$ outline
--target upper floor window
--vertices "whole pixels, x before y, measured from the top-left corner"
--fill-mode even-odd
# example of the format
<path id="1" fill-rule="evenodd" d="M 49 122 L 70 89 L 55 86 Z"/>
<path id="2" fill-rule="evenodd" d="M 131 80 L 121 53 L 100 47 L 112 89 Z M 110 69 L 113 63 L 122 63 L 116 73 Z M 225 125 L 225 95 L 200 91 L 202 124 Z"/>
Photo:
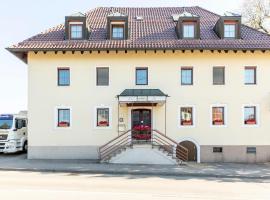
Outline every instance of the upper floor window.
<path id="1" fill-rule="evenodd" d="M 112 39 L 124 39 L 124 24 L 112 24 Z"/>
<path id="2" fill-rule="evenodd" d="M 193 23 L 184 23 L 183 26 L 183 38 L 194 38 L 195 36 L 195 24 Z"/>
<path id="3" fill-rule="evenodd" d="M 70 109 L 61 109 L 63 108 L 57 110 L 58 118 L 57 123 L 57 127 L 70 127 Z"/>
<path id="4" fill-rule="evenodd" d="M 136 68 L 136 85 L 147 85 L 148 83 L 148 69 L 146 68 Z"/>
<path id="5" fill-rule="evenodd" d="M 236 24 L 234 23 L 225 23 L 224 26 L 224 38 L 235 38 L 236 36 Z"/>
<path id="6" fill-rule="evenodd" d="M 247 125 L 256 125 L 257 123 L 257 115 L 256 106 L 245 106 L 244 109 L 244 124 Z"/>
<path id="7" fill-rule="evenodd" d="M 214 67 L 213 70 L 213 84 L 216 85 L 224 85 L 225 83 L 225 68 L 223 67 Z"/>
<path id="8" fill-rule="evenodd" d="M 256 67 L 245 67 L 245 84 L 256 84 Z"/>
<path id="9" fill-rule="evenodd" d="M 70 22 L 70 39 L 82 39 L 83 35 L 83 24 L 81 23 L 74 23 Z"/>
<path id="10" fill-rule="evenodd" d="M 221 106 L 216 107 L 215 105 L 213 108 L 212 106 L 212 124 L 213 126 L 217 126 L 218 124 L 218 126 L 225 125 L 225 107 Z"/>
<path id="11" fill-rule="evenodd" d="M 191 68 L 182 68 L 181 71 L 181 84 L 184 85 L 193 85 L 193 69 Z"/>
<path id="12" fill-rule="evenodd" d="M 70 84 L 70 72 L 69 68 L 59 68 L 58 71 L 58 86 L 69 86 Z"/>
<path id="13" fill-rule="evenodd" d="M 194 124 L 194 119 L 192 118 L 194 118 L 193 114 L 194 115 L 193 113 L 194 111 L 193 107 L 189 107 L 189 106 L 187 107 L 181 107 L 180 110 L 180 126 L 193 126 Z"/>
<path id="14" fill-rule="evenodd" d="M 96 76 L 96 82 L 97 86 L 108 86 L 109 84 L 109 68 L 107 67 L 99 67 L 98 69 L 97 67 Z"/>

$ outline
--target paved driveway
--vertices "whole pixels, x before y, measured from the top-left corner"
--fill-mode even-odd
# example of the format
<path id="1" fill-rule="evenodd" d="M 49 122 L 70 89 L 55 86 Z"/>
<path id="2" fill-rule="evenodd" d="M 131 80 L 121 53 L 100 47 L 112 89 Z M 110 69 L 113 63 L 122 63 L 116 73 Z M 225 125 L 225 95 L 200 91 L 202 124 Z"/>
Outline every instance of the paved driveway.
<path id="1" fill-rule="evenodd" d="M 87 173 L 116 174 L 141 175 L 164 176 L 184 176 L 207 177 L 248 178 L 259 178 L 270 179 L 270 163 L 260 164 L 246 164 L 224 163 L 204 163 L 200 164 L 194 163 L 190 163 L 181 166 L 159 165 L 135 165 L 113 164 L 100 164 L 92 160 L 30 160 L 26 159 L 26 154 L 0 154 L 0 170 L 12 170 L 18 171 L 22 170 L 27 171 L 42 171 L 51 172 L 49 171 L 62 172 Z"/>

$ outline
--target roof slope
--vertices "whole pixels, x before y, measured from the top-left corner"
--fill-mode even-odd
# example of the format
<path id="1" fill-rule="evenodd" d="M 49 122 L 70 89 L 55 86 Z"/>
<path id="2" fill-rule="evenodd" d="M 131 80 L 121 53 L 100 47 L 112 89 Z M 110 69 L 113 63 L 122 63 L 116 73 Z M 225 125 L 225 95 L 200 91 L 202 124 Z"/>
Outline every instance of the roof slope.
<path id="1" fill-rule="evenodd" d="M 13 52 L 25 52 L 31 50 L 96 50 L 119 49 L 209 49 L 213 50 L 218 49 L 222 50 L 231 49 L 249 50 L 262 49 L 266 50 L 270 49 L 270 36 L 248 27 L 243 24 L 241 28 L 241 35 L 242 39 L 220 39 L 213 30 L 214 27 L 220 16 L 204 9 L 199 7 L 168 7 L 146 8 L 115 8 L 99 7 L 86 13 L 87 19 L 87 25 L 91 33 L 88 40 L 64 40 L 64 25 L 62 24 L 48 30 L 9 48 L 7 49 Z M 172 15 L 185 12 L 200 16 L 201 30 L 200 39 L 189 40 L 178 39 L 175 30 L 176 24 L 173 20 Z M 106 21 L 108 15 L 113 12 L 117 12 L 128 15 L 129 19 L 129 40 L 107 40 Z M 136 20 L 136 16 L 142 16 L 144 20 Z"/>

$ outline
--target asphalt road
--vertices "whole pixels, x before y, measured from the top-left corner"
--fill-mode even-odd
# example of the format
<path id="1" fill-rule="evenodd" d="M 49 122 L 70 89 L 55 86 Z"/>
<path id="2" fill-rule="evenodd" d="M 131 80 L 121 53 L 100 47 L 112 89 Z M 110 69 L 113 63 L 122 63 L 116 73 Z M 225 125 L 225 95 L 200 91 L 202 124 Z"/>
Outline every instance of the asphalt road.
<path id="1" fill-rule="evenodd" d="M 211 200 L 215 199 L 222 200 L 238 200 L 242 199 L 255 200 L 263 199 L 270 200 L 270 180 L 240 179 L 223 179 L 184 177 L 179 178 L 175 177 L 160 177 L 136 176 L 96 175 L 60 173 L 24 172 L 16 172 L 0 171 L 0 191 L 1 199 L 18 200 L 18 199 L 37 200 L 60 200 L 62 199 L 69 200 L 73 199 L 78 200 L 85 199 L 94 200 L 99 199 L 114 200 L 140 200 L 162 200 L 189 199 Z"/>

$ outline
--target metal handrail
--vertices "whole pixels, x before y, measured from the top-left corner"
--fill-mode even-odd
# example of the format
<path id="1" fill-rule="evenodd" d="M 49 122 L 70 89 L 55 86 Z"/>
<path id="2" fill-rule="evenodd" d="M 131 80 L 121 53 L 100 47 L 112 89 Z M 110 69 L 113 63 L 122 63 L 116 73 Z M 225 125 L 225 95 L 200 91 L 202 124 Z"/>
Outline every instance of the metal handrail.
<path id="1" fill-rule="evenodd" d="M 99 156 L 100 160 L 102 160 L 106 157 L 125 147 L 126 146 L 132 146 L 132 139 L 129 134 L 131 130 L 129 130 L 124 133 L 111 140 L 105 144 L 100 147 L 99 150 Z"/>
<path id="2" fill-rule="evenodd" d="M 175 151 L 175 156 L 183 161 L 188 161 L 188 149 L 185 147 L 179 144 L 175 141 L 162 133 L 160 131 L 156 130 L 152 130 L 152 140 L 156 142 L 157 142 L 161 143 L 159 145 L 161 146 L 165 144 L 163 143 L 166 143 L 172 146 L 173 146 L 173 151 Z M 157 141 L 157 137 L 158 139 L 159 141 L 158 141 Z M 160 142 L 161 140 L 164 142 Z"/>
<path id="3" fill-rule="evenodd" d="M 157 145 L 161 147 L 166 151 L 174 156 L 175 154 L 176 158 L 178 158 L 183 161 L 187 161 L 188 159 L 188 149 L 183 146 L 179 144 L 175 141 L 162 133 L 160 131 L 153 129 L 151 132 L 151 142 L 152 146 Z M 133 143 L 133 139 L 131 134 L 130 134 L 132 130 L 129 130 L 124 133 L 111 140 L 99 148 L 99 154 L 100 160 L 102 160 L 120 150 L 128 146 L 132 147 Z"/>
<path id="4" fill-rule="evenodd" d="M 131 146 L 131 144 L 129 140 L 124 140 L 126 141 L 121 142 L 121 144 L 117 146 L 115 146 L 111 149 L 112 150 L 100 155 L 101 159 L 102 160 L 108 156 L 116 152 L 121 149 L 122 149 L 128 146 Z"/>

